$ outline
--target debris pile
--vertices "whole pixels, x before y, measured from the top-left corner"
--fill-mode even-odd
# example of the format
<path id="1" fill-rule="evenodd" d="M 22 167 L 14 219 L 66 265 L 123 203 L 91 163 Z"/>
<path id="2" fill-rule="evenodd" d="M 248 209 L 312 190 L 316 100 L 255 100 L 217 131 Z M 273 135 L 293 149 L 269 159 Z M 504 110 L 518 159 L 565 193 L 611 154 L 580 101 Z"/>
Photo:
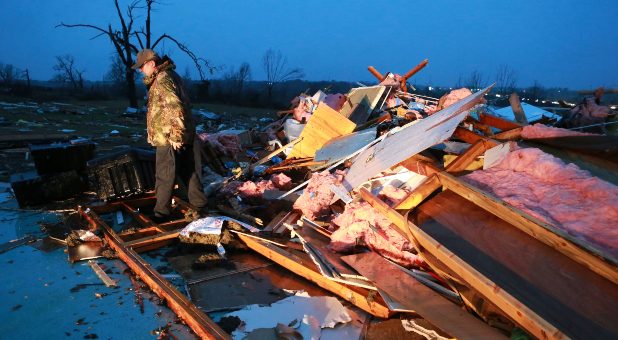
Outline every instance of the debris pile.
<path id="1" fill-rule="evenodd" d="M 200 135 L 206 175 L 205 191 L 210 197 L 207 213 L 199 216 L 181 197 L 174 197 L 172 220 L 160 222 L 152 217 L 154 175 L 152 159 L 133 150 L 87 163 L 90 181 L 104 204 L 78 209 L 94 234 L 74 232 L 83 242 L 98 236 L 201 337 L 215 336 L 313 338 L 344 333 L 363 337 L 364 328 L 400 313 L 427 320 L 396 320 L 401 332 L 414 332 L 428 337 L 491 338 L 520 334 L 522 327 L 532 338 L 545 336 L 585 338 L 589 335 L 618 336 L 618 236 L 615 225 L 618 220 L 618 186 L 572 164 L 567 164 L 536 144 L 555 145 L 557 139 L 569 150 L 595 149 L 595 155 L 617 155 L 616 137 L 570 131 L 540 124 L 524 125 L 492 115 L 484 97 L 492 86 L 474 92 L 465 88 L 452 90 L 438 99 L 408 91 L 408 80 L 428 63 L 427 59 L 406 74 L 382 73 L 370 67 L 378 85 L 353 88 L 347 93 L 301 93 L 293 99 L 291 109 L 279 112 L 279 119 L 261 128 L 226 127 L 216 114 L 195 112 L 221 128 Z M 165 248 L 167 265 L 154 269 L 136 254 Z M 607 118 L 610 112 L 587 100 L 571 114 Z M 316 291 L 292 296 L 282 290 L 299 288 Z M 209 319 L 223 311 L 227 314 L 218 324 Z M 168 284 L 158 271 L 179 282 Z M 472 310 L 480 318 L 461 311 Z"/>

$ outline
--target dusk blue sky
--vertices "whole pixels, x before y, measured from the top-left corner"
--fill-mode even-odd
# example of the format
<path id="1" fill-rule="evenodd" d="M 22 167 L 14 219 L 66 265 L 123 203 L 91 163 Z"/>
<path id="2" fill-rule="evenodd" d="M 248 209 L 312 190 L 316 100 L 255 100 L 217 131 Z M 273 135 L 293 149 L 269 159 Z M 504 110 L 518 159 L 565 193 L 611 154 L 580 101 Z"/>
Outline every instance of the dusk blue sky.
<path id="1" fill-rule="evenodd" d="M 429 59 L 429 65 L 411 80 L 414 84 L 453 86 L 461 75 L 464 79 L 473 71 L 481 72 L 487 83 L 493 82 L 498 65 L 507 64 L 516 71 L 519 86 L 530 86 L 536 80 L 545 87 L 567 87 L 575 89 L 618 86 L 618 1 L 556 1 L 534 0 L 490 1 L 475 0 L 393 1 L 343 1 L 329 0 L 295 1 L 291 0 L 217 1 L 162 0 L 151 17 L 154 37 L 167 32 L 185 43 L 197 54 L 218 66 L 236 67 L 245 61 L 250 63 L 254 80 L 263 80 L 262 56 L 268 48 L 280 50 L 291 67 L 302 67 L 308 80 L 375 81 L 366 68 L 371 64 L 382 72 L 390 71 L 403 74 L 425 58 Z M 119 26 L 112 0 L 0 0 L 0 63 L 8 63 L 22 69 L 28 68 L 33 79 L 48 80 L 53 74 L 54 56 L 72 54 L 87 80 L 101 80 L 108 69 L 112 46 L 106 37 L 91 38 L 96 35 L 96 31 L 85 29 L 54 28 L 59 23 L 86 23 L 104 27 L 108 24 Z M 181 75 L 190 62 L 171 42 L 161 46 L 176 62 Z M 143 26 L 143 17 L 138 19 L 138 27 Z M 129 1 L 121 1 L 123 11 Z"/>

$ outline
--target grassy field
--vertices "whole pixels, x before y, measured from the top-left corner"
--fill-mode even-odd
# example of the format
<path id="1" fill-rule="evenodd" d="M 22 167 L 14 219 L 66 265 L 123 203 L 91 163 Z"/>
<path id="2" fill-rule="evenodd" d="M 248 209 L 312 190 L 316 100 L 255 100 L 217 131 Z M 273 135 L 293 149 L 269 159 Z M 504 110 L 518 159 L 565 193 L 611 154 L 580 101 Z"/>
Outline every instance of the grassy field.
<path id="1" fill-rule="evenodd" d="M 91 101 L 77 101 L 73 100 L 46 102 L 34 102 L 7 97 L 0 97 L 0 136 L 7 139 L 11 136 L 22 136 L 47 134 L 65 134 L 71 137 L 81 137 L 93 140 L 97 143 L 96 155 L 102 155 L 121 148 L 132 147 L 147 147 L 145 114 L 126 115 L 127 100 Z M 221 119 L 209 120 L 196 115 L 196 123 L 206 132 L 212 132 L 222 129 L 248 129 L 263 126 L 271 119 L 276 119 L 275 109 L 260 109 L 218 104 L 195 104 L 192 109 L 210 111 L 219 115 Z M 34 169 L 32 161 L 27 156 L 28 147 L 10 148 L 5 147 L 0 148 L 0 181 L 7 181 L 12 173 Z"/>

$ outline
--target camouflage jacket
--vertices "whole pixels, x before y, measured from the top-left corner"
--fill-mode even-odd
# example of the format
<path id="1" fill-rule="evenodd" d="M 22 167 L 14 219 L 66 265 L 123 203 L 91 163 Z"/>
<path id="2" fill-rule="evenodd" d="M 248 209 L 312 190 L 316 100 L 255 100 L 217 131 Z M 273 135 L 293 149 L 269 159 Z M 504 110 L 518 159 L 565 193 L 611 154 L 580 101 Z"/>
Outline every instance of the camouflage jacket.
<path id="1" fill-rule="evenodd" d="M 148 143 L 154 146 L 161 146 L 170 145 L 170 142 L 181 142 L 184 144 L 192 144 L 195 136 L 195 128 L 193 120 L 188 96 L 183 86 L 180 77 L 174 70 L 175 66 L 170 59 L 164 57 L 164 62 L 158 66 L 152 75 L 144 78 L 144 82 L 148 89 L 147 122 Z"/>

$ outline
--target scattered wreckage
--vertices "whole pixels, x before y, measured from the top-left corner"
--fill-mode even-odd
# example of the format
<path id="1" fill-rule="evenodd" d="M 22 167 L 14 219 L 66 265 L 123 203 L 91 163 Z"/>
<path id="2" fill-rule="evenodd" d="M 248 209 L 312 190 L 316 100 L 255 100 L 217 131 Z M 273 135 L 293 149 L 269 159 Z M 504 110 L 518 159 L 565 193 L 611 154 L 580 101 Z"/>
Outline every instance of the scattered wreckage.
<path id="1" fill-rule="evenodd" d="M 201 338 L 222 338 L 252 336 L 312 338 L 355 324 L 337 336 L 370 337 L 366 326 L 371 318 L 388 319 L 401 314 L 401 327 L 428 339 L 455 338 L 505 338 L 522 329 L 532 338 L 615 338 L 618 334 L 618 187 L 616 183 L 617 137 L 561 129 L 539 124 L 523 125 L 495 116 L 483 103 L 492 86 L 476 91 L 457 89 L 439 99 L 408 93 L 406 80 L 424 67 L 425 61 L 403 76 L 382 74 L 370 66 L 380 85 L 350 89 L 348 94 L 300 94 L 291 110 L 281 111 L 281 118 L 260 131 L 230 130 L 202 136 L 207 174 L 203 184 L 211 199 L 209 216 L 197 216 L 191 206 L 178 196 L 174 198 L 176 219 L 158 224 L 150 219 L 154 198 L 147 190 L 153 186 L 152 159 L 139 150 L 79 164 L 104 202 L 79 207 L 77 216 L 86 230 L 73 234 L 74 248 L 89 244 L 91 248 L 68 251 L 75 261 L 91 258 L 107 246 Z M 318 294 L 338 297 L 313 297 L 297 292 L 266 307 L 252 304 L 231 288 L 224 292 L 225 306 L 203 308 L 204 300 L 189 293 L 200 283 L 233 274 L 266 271 L 273 286 L 283 289 L 318 289 Z M 193 255 L 194 261 L 182 274 L 185 280 L 184 293 L 145 261 L 139 254 L 166 246 L 180 247 Z M 237 320 L 236 327 L 224 328 L 210 316 L 224 310 L 226 320 Z M 242 267 L 224 270 L 227 262 L 242 261 Z M 257 262 L 246 257 L 253 252 L 266 258 Z M 213 275 L 198 278 L 194 272 L 208 273 Z M 282 268 L 297 275 L 290 278 Z M 61 167 L 47 173 L 67 171 Z"/>

